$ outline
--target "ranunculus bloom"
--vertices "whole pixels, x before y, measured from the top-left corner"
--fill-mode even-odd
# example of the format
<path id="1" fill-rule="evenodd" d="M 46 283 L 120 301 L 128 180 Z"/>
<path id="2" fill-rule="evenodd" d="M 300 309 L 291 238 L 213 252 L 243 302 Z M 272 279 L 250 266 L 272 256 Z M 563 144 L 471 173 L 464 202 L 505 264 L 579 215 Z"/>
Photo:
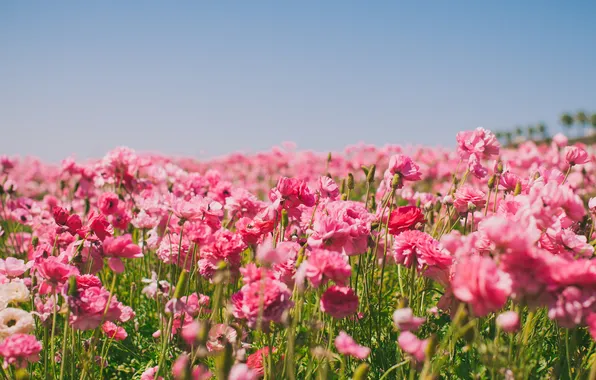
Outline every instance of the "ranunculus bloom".
<path id="1" fill-rule="evenodd" d="M 583 149 L 576 146 L 565 147 L 565 161 L 571 166 L 585 163 L 590 162 L 589 154 Z"/>
<path id="2" fill-rule="evenodd" d="M 472 131 L 466 131 L 458 132 L 456 137 L 458 145 L 458 153 L 462 159 L 467 159 L 470 155 L 475 154 L 481 157 L 488 158 L 499 155 L 500 145 L 494 134 L 488 130 L 479 127 Z"/>
<path id="3" fill-rule="evenodd" d="M 352 289 L 348 287 L 343 287 L 334 285 L 328 288 L 323 294 L 320 301 L 321 310 L 326 313 L 337 319 L 341 319 L 356 313 L 359 303 L 358 298 Z"/>
<path id="4" fill-rule="evenodd" d="M 362 360 L 367 358 L 370 353 L 370 348 L 358 345 L 351 336 L 350 336 L 344 331 L 340 331 L 339 335 L 334 339 L 335 346 L 340 354 L 349 355 L 357 358 Z"/>
<path id="5" fill-rule="evenodd" d="M 159 366 L 155 366 L 147 369 L 141 374 L 141 376 L 140 380 L 163 380 L 163 377 L 159 376 L 158 378 L 154 377 L 156 376 L 159 369 Z"/>
<path id="6" fill-rule="evenodd" d="M 459 187 L 455 194 L 454 206 L 458 212 L 463 214 L 466 213 L 474 208 L 480 210 L 486 205 L 485 193 L 480 190 L 471 187 L 466 185 L 462 185 L 464 186 Z"/>
<path id="7" fill-rule="evenodd" d="M 0 341 L 1 341 L 12 335 L 19 333 L 24 334 L 32 332 L 35 328 L 35 324 L 33 316 L 29 313 L 21 309 L 13 308 L 10 307 L 0 311 Z"/>
<path id="8" fill-rule="evenodd" d="M 422 178 L 419 166 L 408 156 L 401 154 L 391 156 L 388 167 L 384 173 L 384 182 L 387 189 L 390 189 L 395 174 L 399 174 L 400 183 L 398 184 L 398 188 L 402 188 L 405 181 L 417 181 Z"/>
<path id="9" fill-rule="evenodd" d="M 139 246 L 133 243 L 130 234 L 126 234 L 118 237 L 106 237 L 103 242 L 103 253 L 105 256 L 110 258 L 108 262 L 111 269 L 118 273 L 122 273 L 124 270 L 124 265 L 121 260 L 121 258 L 142 258 L 143 255 Z"/>
<path id="10" fill-rule="evenodd" d="M 514 311 L 507 311 L 497 316 L 496 321 L 497 326 L 502 330 L 506 332 L 514 332 L 518 330 L 520 322 L 518 314 Z"/>
<path id="11" fill-rule="evenodd" d="M 392 212 L 389 218 L 388 224 L 388 228 L 390 233 L 396 235 L 404 231 L 414 228 L 416 224 L 424 222 L 424 215 L 420 208 L 413 206 L 403 206 L 399 207 Z"/>
<path id="12" fill-rule="evenodd" d="M 118 326 L 112 322 L 108 321 L 102 325 L 102 331 L 110 338 L 117 340 L 124 340 L 128 336 L 127 333 L 124 329 L 124 328 Z"/>
<path id="13" fill-rule="evenodd" d="M 401 332 L 398 338 L 398 343 L 401 349 L 405 352 L 409 354 L 418 362 L 423 362 L 426 357 L 426 350 L 428 343 L 428 339 L 421 340 L 412 333 L 408 331 L 403 331 L 405 332 Z"/>
<path id="14" fill-rule="evenodd" d="M 248 367 L 252 370 L 259 376 L 264 376 L 264 360 L 270 353 L 269 347 L 265 347 L 258 350 L 252 354 L 248 356 L 246 363 Z M 273 348 L 273 352 L 276 353 L 276 348 Z"/>
<path id="15" fill-rule="evenodd" d="M 342 253 L 320 249 L 313 249 L 310 253 L 306 261 L 302 264 L 305 277 L 308 278 L 314 287 L 318 287 L 330 280 L 334 281 L 336 284 L 345 285 L 351 275 L 351 267 L 348 263 L 347 256 L 343 255 Z"/>
<path id="16" fill-rule="evenodd" d="M 457 264 L 451 282 L 454 295 L 460 300 L 471 305 L 473 311 L 476 316 L 484 316 L 490 312 L 495 311 L 503 307 L 511 291 L 511 280 L 507 274 L 498 269 L 494 261 L 490 257 L 472 256 L 462 258 Z"/>
<path id="17" fill-rule="evenodd" d="M 440 244 L 429 235 L 423 232 L 416 230 L 408 230 L 396 236 L 394 240 L 394 247 L 393 257 L 396 263 L 404 265 L 408 268 L 415 264 L 417 268 L 420 272 L 425 268 L 442 269 L 446 269 L 452 264 L 452 258 L 450 254 L 440 246 Z"/>
<path id="18" fill-rule="evenodd" d="M 32 261 L 25 263 L 23 260 L 12 257 L 8 257 L 5 259 L 0 259 L 0 273 L 8 277 L 18 277 L 24 273 L 33 266 L 34 263 Z"/>
<path id="19" fill-rule="evenodd" d="M 17 367 L 26 367 L 27 362 L 35 362 L 39 361 L 39 354 L 42 348 L 41 343 L 32 335 L 18 333 L 9 337 L 0 344 L 0 356 L 4 357 L 5 363 L 9 365 L 11 364 Z"/>
<path id="20" fill-rule="evenodd" d="M 119 198 L 115 193 L 109 192 L 105 192 L 100 195 L 98 199 L 98 207 L 104 215 L 110 215 L 116 212 L 118 208 Z"/>
<path id="21" fill-rule="evenodd" d="M 242 363 L 238 363 L 233 366 L 230 371 L 228 378 L 228 380 L 257 380 L 259 377 L 256 372 L 249 368 L 247 364 Z"/>
<path id="22" fill-rule="evenodd" d="M 394 311 L 392 318 L 395 326 L 399 329 L 403 331 L 416 331 L 427 319 L 420 317 L 415 317 L 411 308 L 402 308 Z"/>

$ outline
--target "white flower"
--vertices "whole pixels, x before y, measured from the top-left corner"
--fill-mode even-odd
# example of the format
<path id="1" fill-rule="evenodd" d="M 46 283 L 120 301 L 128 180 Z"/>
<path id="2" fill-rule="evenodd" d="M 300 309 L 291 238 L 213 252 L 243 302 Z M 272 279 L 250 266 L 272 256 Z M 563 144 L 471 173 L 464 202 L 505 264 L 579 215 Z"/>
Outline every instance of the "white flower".
<path id="1" fill-rule="evenodd" d="M 23 310 L 15 308 L 6 308 L 0 312 L 0 341 L 2 341 L 13 334 L 20 333 L 26 334 L 32 332 L 35 327 L 34 317 L 29 313 Z"/>
<path id="2" fill-rule="evenodd" d="M 7 304 L 14 303 L 18 303 L 27 302 L 29 299 L 30 293 L 28 288 L 23 282 L 19 281 L 13 281 L 8 283 L 0 284 L 0 299 L 3 302 L 0 302 L 0 307 L 5 301 Z"/>

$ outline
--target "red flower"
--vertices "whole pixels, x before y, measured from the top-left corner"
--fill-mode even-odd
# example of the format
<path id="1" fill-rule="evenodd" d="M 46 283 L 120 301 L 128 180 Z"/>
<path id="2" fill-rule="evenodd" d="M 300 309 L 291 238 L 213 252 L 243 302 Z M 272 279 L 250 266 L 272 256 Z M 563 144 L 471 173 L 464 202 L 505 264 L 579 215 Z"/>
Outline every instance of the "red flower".
<path id="1" fill-rule="evenodd" d="M 390 233 L 394 235 L 400 234 L 402 232 L 411 229 L 415 227 L 417 223 L 423 223 L 425 222 L 423 213 L 420 209 L 414 206 L 404 206 L 398 208 L 392 212 L 389 218 L 388 227 Z"/>

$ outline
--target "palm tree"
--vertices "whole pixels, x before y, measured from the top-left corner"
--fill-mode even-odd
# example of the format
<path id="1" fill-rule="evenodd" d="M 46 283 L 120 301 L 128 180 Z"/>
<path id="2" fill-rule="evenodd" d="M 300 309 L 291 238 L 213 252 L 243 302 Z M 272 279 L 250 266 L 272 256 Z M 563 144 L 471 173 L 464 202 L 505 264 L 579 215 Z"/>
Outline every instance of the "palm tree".
<path id="1" fill-rule="evenodd" d="M 560 117 L 560 121 L 563 126 L 568 130 L 571 130 L 572 126 L 573 126 L 574 120 L 570 113 L 563 113 Z"/>
<path id="2" fill-rule="evenodd" d="M 523 130 L 521 126 L 516 126 L 515 130 L 516 138 L 515 137 L 516 142 L 519 142 L 523 140 Z"/>
<path id="3" fill-rule="evenodd" d="M 583 131 L 585 128 L 588 122 L 588 117 L 584 111 L 578 111 L 576 115 L 575 114 L 575 118 L 578 124 L 581 125 Z"/>
<path id="4" fill-rule="evenodd" d="M 527 135 L 529 140 L 533 140 L 534 135 L 535 131 L 535 128 L 531 125 L 530 124 L 527 128 Z"/>
<path id="5" fill-rule="evenodd" d="M 540 134 L 542 139 L 545 140 L 547 139 L 547 128 L 545 123 L 544 122 L 540 122 L 537 126 L 537 129 Z"/>
<path id="6" fill-rule="evenodd" d="M 596 129 L 596 113 L 592 114 L 591 113 L 590 122 L 591 126 Z"/>
<path id="7" fill-rule="evenodd" d="M 506 139 L 508 147 L 509 146 L 511 146 L 513 141 L 513 136 L 512 132 L 508 131 L 505 134 Z"/>

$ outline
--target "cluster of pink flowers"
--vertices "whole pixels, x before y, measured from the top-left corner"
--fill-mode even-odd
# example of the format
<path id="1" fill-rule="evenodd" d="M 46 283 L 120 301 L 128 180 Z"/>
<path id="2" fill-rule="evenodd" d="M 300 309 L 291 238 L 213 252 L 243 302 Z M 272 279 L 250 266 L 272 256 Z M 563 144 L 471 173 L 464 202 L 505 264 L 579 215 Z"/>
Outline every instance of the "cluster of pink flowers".
<path id="1" fill-rule="evenodd" d="M 520 328 L 520 313 L 507 310 L 510 304 L 546 309 L 548 317 L 566 328 L 587 327 L 596 340 L 596 262 L 594 255 L 596 204 L 596 167 L 589 147 L 555 138 L 551 144 L 524 143 L 515 150 L 502 149 L 493 133 L 482 128 L 457 133 L 457 150 L 356 145 L 327 156 L 284 148 L 250 156 L 237 154 L 204 162 L 137 153 L 127 148 L 117 148 L 100 160 L 78 163 L 69 158 L 59 166 L 7 158 L 0 159 L 1 221 L 11 229 L 0 230 L 3 249 L 0 265 L 0 353 L 7 366 L 23 367 L 38 360 L 42 345 L 33 334 L 37 322 L 48 328 L 58 312 L 77 334 L 94 329 L 107 340 L 126 340 L 135 323 L 135 311 L 118 300 L 133 301 L 136 288 L 149 299 L 162 326 L 153 336 L 177 347 L 177 358 L 167 370 L 176 378 L 210 379 L 212 373 L 192 356 L 234 351 L 229 379 L 256 379 L 264 374 L 266 360 L 282 356 L 272 347 L 261 347 L 250 334 L 290 322 L 296 304 L 306 302 L 322 321 L 332 321 L 346 329 L 325 337 L 339 353 L 364 361 L 372 352 L 349 327 L 348 321 L 360 319 L 371 301 L 390 302 L 382 295 L 389 285 L 401 297 L 417 297 L 416 290 L 435 289 L 424 296 L 449 315 L 464 309 L 468 317 L 482 317 L 495 312 L 498 329 L 511 334 Z M 425 335 L 431 319 L 405 300 L 391 316 L 398 333 L 396 344 L 415 362 L 425 363 L 431 342 Z M 141 379 L 154 379 L 166 374 L 163 357 L 158 366 L 145 366 Z M 130 288 L 119 294 L 115 286 L 120 278 L 130 282 Z M 35 306 L 33 313 L 17 307 L 27 302 Z M 384 282 L 388 273 L 399 281 Z M 421 276 L 427 288 L 416 287 Z M 366 275 L 365 292 L 359 286 Z"/>

